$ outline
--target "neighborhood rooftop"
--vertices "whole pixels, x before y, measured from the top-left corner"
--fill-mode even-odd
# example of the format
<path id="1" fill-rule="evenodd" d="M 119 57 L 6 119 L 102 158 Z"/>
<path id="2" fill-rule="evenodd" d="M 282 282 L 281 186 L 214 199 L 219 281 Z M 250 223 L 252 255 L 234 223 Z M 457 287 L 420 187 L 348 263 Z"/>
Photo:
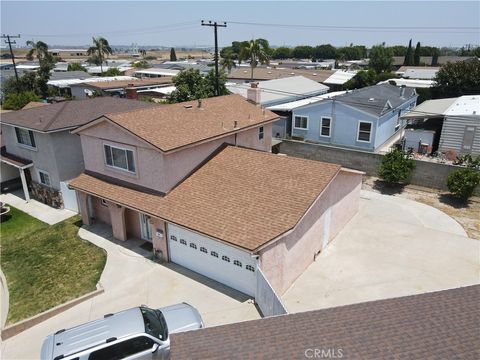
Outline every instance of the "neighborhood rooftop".
<path id="1" fill-rule="evenodd" d="M 340 166 L 326 163 L 277 155 L 269 153 L 228 146 L 164 197 L 144 192 L 84 173 L 69 184 L 74 188 L 146 213 L 153 215 L 243 248 L 252 251 L 293 228 L 316 199 L 340 170 Z"/>
<path id="2" fill-rule="evenodd" d="M 335 97 L 335 100 L 362 110 L 373 115 L 379 116 L 404 103 L 406 99 L 412 98 L 416 93 L 414 88 L 399 87 L 389 84 L 380 84 L 371 86 L 346 92 L 347 93 Z M 391 108 L 387 107 L 388 102 L 391 106 Z"/>
<path id="3" fill-rule="evenodd" d="M 250 103 L 239 95 L 228 95 L 205 99 L 160 106 L 149 109 L 131 111 L 120 114 L 108 114 L 103 118 L 97 120 L 107 119 L 159 149 L 163 151 L 171 151 L 185 146 L 220 137 L 276 120 L 279 116 L 272 112 Z M 78 131 L 94 124 L 94 122 L 76 130 Z"/>
<path id="4" fill-rule="evenodd" d="M 451 290 L 363 303 L 321 310 L 272 317 L 174 334 L 171 337 L 171 359 L 186 359 L 190 358 L 207 359 L 241 358 L 246 359 L 289 359 L 314 358 L 315 349 L 329 358 L 360 359 L 476 359 L 480 358 L 480 339 L 479 335 L 480 313 L 479 309 L 480 285 L 475 285 Z"/>
<path id="5" fill-rule="evenodd" d="M 157 85 L 164 85 L 173 84 L 172 77 L 162 77 L 160 78 L 150 78 L 127 80 L 116 80 L 101 82 L 86 82 L 81 84 L 82 86 L 86 86 L 103 90 L 123 88 L 132 86 L 137 87 Z"/>
<path id="6" fill-rule="evenodd" d="M 298 69 L 260 68 L 258 67 L 253 69 L 253 80 L 270 80 L 288 77 L 297 76 L 303 76 L 308 78 L 317 82 L 323 82 L 334 74 L 337 70 L 312 70 Z M 242 67 L 232 71 L 228 76 L 228 80 L 229 79 L 251 80 L 251 69 Z"/>
<path id="7" fill-rule="evenodd" d="M 93 99 L 68 101 L 58 103 L 45 106 L 36 107 L 2 114 L 2 123 L 29 129 L 43 132 L 47 132 L 71 129 L 84 124 L 108 112 L 117 111 L 125 111 L 135 109 L 151 108 L 157 106 L 153 104 L 145 102 L 111 97 L 98 97 Z"/>

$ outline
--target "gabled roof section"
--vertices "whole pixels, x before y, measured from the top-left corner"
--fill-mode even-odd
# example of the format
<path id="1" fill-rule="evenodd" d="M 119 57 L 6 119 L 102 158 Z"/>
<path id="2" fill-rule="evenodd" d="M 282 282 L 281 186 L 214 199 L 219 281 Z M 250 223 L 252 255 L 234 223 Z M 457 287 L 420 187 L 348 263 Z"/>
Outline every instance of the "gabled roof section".
<path id="1" fill-rule="evenodd" d="M 377 84 L 377 85 L 349 91 L 343 95 L 335 97 L 335 101 L 337 101 L 358 109 L 378 117 L 391 110 L 392 109 L 388 109 L 387 102 L 394 108 L 404 103 L 416 95 L 415 88 L 403 88 L 388 84 Z"/>
<path id="2" fill-rule="evenodd" d="M 107 113 L 137 109 L 151 108 L 159 105 L 136 100 L 132 100 L 109 97 L 98 97 L 93 99 L 67 101 L 49 105 L 20 110 L 4 114 L 2 114 L 2 123 L 43 132 L 48 132 L 74 128 L 87 123 Z"/>
<path id="3" fill-rule="evenodd" d="M 71 187 L 163 219 L 253 252 L 260 247 L 295 227 L 303 216 L 318 197 L 341 170 L 339 165 L 278 155 L 259 151 L 227 146 L 164 197 L 142 191 L 100 178 L 92 174 L 83 174 L 69 183 Z"/>
<path id="4" fill-rule="evenodd" d="M 227 95 L 211 98 L 168 105 L 163 105 L 152 108 L 105 115 L 105 118 L 164 152 L 172 151 L 185 146 L 224 136 L 271 122 L 279 118 L 276 114 L 251 103 L 239 95 Z M 80 132 L 89 126 L 94 125 L 91 123 L 75 131 Z"/>

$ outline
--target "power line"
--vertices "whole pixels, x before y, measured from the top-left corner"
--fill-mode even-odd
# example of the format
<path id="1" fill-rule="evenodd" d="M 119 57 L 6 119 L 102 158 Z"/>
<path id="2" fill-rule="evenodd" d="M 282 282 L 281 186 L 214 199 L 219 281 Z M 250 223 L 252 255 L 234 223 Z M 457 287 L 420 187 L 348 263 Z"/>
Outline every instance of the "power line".
<path id="1" fill-rule="evenodd" d="M 17 87 L 19 82 L 18 74 L 16 66 L 14 54 L 12 48 L 11 44 L 16 44 L 16 42 L 14 39 L 13 41 L 10 39 L 14 38 L 15 39 L 20 38 L 20 35 L 15 35 L 17 36 L 7 34 L 7 35 L 4 34 L 0 37 L 3 39 L 8 39 L 4 41 L 6 42 L 4 43 L 8 43 L 12 61 L 14 69 L 16 79 Z"/>

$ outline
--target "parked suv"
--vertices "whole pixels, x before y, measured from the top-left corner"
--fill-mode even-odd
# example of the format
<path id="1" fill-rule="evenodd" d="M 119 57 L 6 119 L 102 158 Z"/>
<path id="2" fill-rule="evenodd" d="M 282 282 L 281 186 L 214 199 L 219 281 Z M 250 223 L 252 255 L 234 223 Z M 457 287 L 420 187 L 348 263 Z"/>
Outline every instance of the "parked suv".
<path id="1" fill-rule="evenodd" d="M 49 335 L 44 341 L 41 351 L 41 360 L 78 360 L 153 359 L 168 359 L 170 352 L 170 340 L 169 335 L 172 333 L 203 328 L 202 318 L 196 309 L 188 304 L 183 303 L 158 309 L 152 309 L 142 305 L 142 306 L 126 310 L 113 314 L 107 314 L 101 319 L 96 320 L 68 329 L 59 330 L 54 334 Z"/>

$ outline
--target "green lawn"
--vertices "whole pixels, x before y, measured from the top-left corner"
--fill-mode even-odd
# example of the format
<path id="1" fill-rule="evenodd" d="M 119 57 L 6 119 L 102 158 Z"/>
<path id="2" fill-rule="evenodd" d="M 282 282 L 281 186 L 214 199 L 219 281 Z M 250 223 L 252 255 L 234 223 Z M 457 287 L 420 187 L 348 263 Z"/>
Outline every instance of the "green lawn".
<path id="1" fill-rule="evenodd" d="M 6 276 L 9 292 L 9 310 L 7 323 L 14 323 L 34 315 L 94 290 L 105 265 L 106 255 L 104 251 L 94 245 L 79 238 L 77 234 L 81 221 L 79 215 L 52 226 L 38 220 L 19 210 L 10 206 L 11 217 L 0 225 L 0 247 L 1 252 L 0 261 L 2 270 Z"/>

